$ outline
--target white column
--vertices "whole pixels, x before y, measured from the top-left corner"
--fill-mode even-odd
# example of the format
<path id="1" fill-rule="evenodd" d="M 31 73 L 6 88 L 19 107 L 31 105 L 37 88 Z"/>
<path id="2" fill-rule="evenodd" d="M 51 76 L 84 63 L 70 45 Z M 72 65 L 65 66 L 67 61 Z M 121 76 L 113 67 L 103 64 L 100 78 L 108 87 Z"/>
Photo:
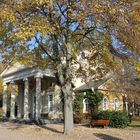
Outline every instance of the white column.
<path id="1" fill-rule="evenodd" d="M 41 118 L 41 80 L 42 76 L 43 75 L 39 74 L 35 76 L 36 80 L 36 112 L 35 115 L 36 113 L 35 119 L 38 120 Z"/>
<path id="2" fill-rule="evenodd" d="M 24 85 L 25 85 L 24 88 L 24 120 L 29 120 L 29 83 L 28 78 L 25 78 L 24 81 L 25 82 Z"/>
<path id="3" fill-rule="evenodd" d="M 125 104 L 125 108 L 128 113 L 128 102 L 126 100 Z"/>
<path id="4" fill-rule="evenodd" d="M 15 101 L 16 97 L 15 96 L 16 90 L 16 86 L 14 82 L 12 80 L 11 85 L 12 85 L 11 94 L 11 108 L 10 115 L 10 119 L 15 119 Z"/>
<path id="5" fill-rule="evenodd" d="M 22 98 L 24 93 L 23 92 L 23 85 L 22 84 L 18 85 L 18 114 L 17 115 L 20 120 L 22 117 L 23 111 L 22 107 L 23 109 L 23 98 Z"/>
<path id="6" fill-rule="evenodd" d="M 8 95 L 7 90 L 7 84 L 4 83 L 3 86 L 3 109 L 2 107 L 3 111 L 3 118 L 6 119 L 7 117 L 7 95 L 8 97 L 7 93 Z"/>

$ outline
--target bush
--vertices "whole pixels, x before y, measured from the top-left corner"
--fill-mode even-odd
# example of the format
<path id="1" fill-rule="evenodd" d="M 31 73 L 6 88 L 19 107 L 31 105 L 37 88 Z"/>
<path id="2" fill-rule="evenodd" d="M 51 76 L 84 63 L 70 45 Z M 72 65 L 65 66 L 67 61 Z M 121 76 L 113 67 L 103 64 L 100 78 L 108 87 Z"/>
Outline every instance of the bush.
<path id="1" fill-rule="evenodd" d="M 82 93 L 77 93 L 75 96 L 73 104 L 73 109 L 74 113 L 78 115 L 80 113 L 81 115 L 83 108 L 83 104 L 84 94 Z"/>
<path id="2" fill-rule="evenodd" d="M 110 126 L 114 128 L 123 128 L 127 127 L 130 123 L 129 118 L 126 112 L 116 111 L 118 112 L 114 112 L 111 114 L 110 121 Z"/>
<path id="3" fill-rule="evenodd" d="M 110 120 L 110 119 L 112 112 L 108 111 L 101 111 L 97 113 L 98 114 L 93 115 L 93 119 L 99 119 L 97 120 L 101 119 L 106 120 Z"/>
<path id="4" fill-rule="evenodd" d="M 93 115 L 93 119 L 101 120 L 99 119 L 109 120 L 110 122 L 109 126 L 115 128 L 124 128 L 128 126 L 130 122 L 129 119 L 129 118 L 126 112 L 120 111 L 111 111 L 113 112 L 109 111 L 100 111 L 102 112 L 98 112 L 98 113 Z"/>
<path id="5" fill-rule="evenodd" d="M 74 119 L 74 123 L 82 123 L 84 118 L 85 117 L 81 114 L 82 115 L 74 115 L 73 117 Z"/>
<path id="6" fill-rule="evenodd" d="M 93 119 L 92 118 L 90 113 L 84 113 L 84 116 L 83 123 L 91 123 L 89 122 Z"/>
<path id="7" fill-rule="evenodd" d="M 74 123 L 88 123 L 92 120 L 91 115 L 92 114 L 87 113 L 84 113 L 80 114 L 74 114 L 73 118 L 74 116 Z"/>
<path id="8" fill-rule="evenodd" d="M 140 116 L 132 116 L 132 120 L 135 121 L 140 121 Z"/>

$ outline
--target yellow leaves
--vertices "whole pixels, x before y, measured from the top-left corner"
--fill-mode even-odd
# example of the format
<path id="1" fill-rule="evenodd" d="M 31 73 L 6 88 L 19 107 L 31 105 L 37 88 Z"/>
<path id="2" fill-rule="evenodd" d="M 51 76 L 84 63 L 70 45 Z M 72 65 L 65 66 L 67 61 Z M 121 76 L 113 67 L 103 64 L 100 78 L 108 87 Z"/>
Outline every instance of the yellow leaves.
<path id="1" fill-rule="evenodd" d="M 140 62 L 138 62 L 134 64 L 134 66 L 138 74 L 139 79 L 140 77 Z"/>
<path id="2" fill-rule="evenodd" d="M 40 33 L 43 35 L 41 36 L 46 36 L 47 33 L 53 33 L 53 29 L 50 25 L 49 22 L 46 22 L 48 21 L 42 18 L 36 17 L 32 17 L 31 19 L 27 19 L 29 20 L 28 23 L 30 20 L 30 23 L 20 24 L 17 23 L 16 26 L 17 24 L 17 31 L 15 32 L 15 36 L 16 36 L 18 40 L 26 40 L 31 38 L 35 36 L 37 32 L 38 33 Z"/>
<path id="3" fill-rule="evenodd" d="M 53 29 L 49 22 L 45 19 L 41 18 L 37 17 L 39 18 L 36 18 L 32 19 L 31 25 L 30 23 L 32 29 L 34 32 L 38 32 L 42 33 L 43 37 L 44 36 L 48 33 L 52 33 L 53 31 Z"/>
<path id="4" fill-rule="evenodd" d="M 8 22 L 14 22 L 15 20 L 15 16 L 13 10 L 9 7 L 11 6 L 5 5 L 1 8 L 0 14 L 0 18 L 3 22 L 7 21 Z"/>
<path id="5" fill-rule="evenodd" d="M 27 0 L 22 0 L 18 2 L 17 3 L 17 7 L 21 9 L 28 10 L 29 7 L 35 9 L 39 9 L 43 6 L 45 8 L 52 8 L 53 2 L 55 0 L 31 0 L 25 1 Z"/>
<path id="6" fill-rule="evenodd" d="M 131 22 L 135 23 L 136 24 L 140 24 L 140 1 L 138 2 L 134 2 L 132 6 L 132 8 L 130 14 Z"/>
<path id="7" fill-rule="evenodd" d="M 43 17 L 37 13 L 35 12 L 40 9 L 42 5 L 48 7 L 52 6 L 53 2 L 53 0 L 30 0 L 28 1 L 23 0 L 16 2 L 10 1 L 2 5 L 4 6 L 1 7 L 0 18 L 1 20 L 2 18 L 3 23 L 6 22 L 10 22 L 15 26 L 15 30 L 13 34 L 14 36 L 14 37 L 10 37 L 14 40 L 15 40 L 15 37 L 19 40 L 23 40 L 24 41 L 28 39 L 33 37 L 36 33 L 40 32 L 43 36 L 46 36 L 47 33 L 53 33 L 54 31 L 54 29 L 47 20 L 48 19 Z M 26 16 L 29 14 L 31 16 Z M 33 13 L 35 14 L 30 14 Z"/>
<path id="8" fill-rule="evenodd" d="M 45 4 L 50 5 L 52 4 L 53 0 L 27 0 L 31 3 L 34 4 L 41 5 Z"/>
<path id="9" fill-rule="evenodd" d="M 137 11 L 133 11 L 131 14 L 131 16 L 133 19 L 133 21 L 138 22 L 140 22 L 140 15 Z"/>
<path id="10" fill-rule="evenodd" d="M 2 94 L 3 90 L 3 82 L 1 77 L 0 79 L 0 94 Z"/>

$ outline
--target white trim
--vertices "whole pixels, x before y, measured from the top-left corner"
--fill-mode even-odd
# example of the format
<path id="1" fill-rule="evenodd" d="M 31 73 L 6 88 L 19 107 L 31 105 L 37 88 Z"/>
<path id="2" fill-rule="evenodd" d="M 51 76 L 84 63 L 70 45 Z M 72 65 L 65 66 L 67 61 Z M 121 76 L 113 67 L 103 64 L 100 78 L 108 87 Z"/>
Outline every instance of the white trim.
<path id="1" fill-rule="evenodd" d="M 89 102 L 87 98 L 86 98 L 84 99 L 83 100 L 83 113 L 86 113 L 90 110 L 88 109 L 89 107 Z M 86 100 L 87 100 L 87 101 L 86 102 Z M 88 107 L 87 107 L 87 106 L 88 106 Z"/>
<path id="2" fill-rule="evenodd" d="M 105 111 L 109 109 L 109 101 L 108 97 L 105 96 L 103 99 L 103 105 L 102 103 L 103 107 L 104 112 Z M 104 101 L 106 98 L 106 102 Z M 106 103 L 106 104 L 105 105 L 105 103 Z"/>
<path id="3" fill-rule="evenodd" d="M 119 110 L 119 101 L 117 97 L 114 99 L 114 110 L 117 111 Z M 117 103 L 116 101 L 117 99 Z"/>
<path id="4" fill-rule="evenodd" d="M 103 86 L 109 81 L 113 79 L 114 78 L 109 78 L 111 79 L 108 79 L 102 84 L 97 88 L 101 90 L 102 90 L 102 86 Z"/>
<path id="5" fill-rule="evenodd" d="M 43 74 L 40 72 L 39 72 L 35 74 L 34 78 L 43 78 Z"/>
<path id="6" fill-rule="evenodd" d="M 23 78 L 27 77 L 31 77 L 37 75 L 42 77 L 43 75 L 46 76 L 51 77 L 55 77 L 52 71 L 51 73 L 49 70 L 42 71 L 37 68 L 29 68 L 31 69 L 27 68 L 29 69 L 25 69 L 22 71 L 18 71 L 12 74 L 6 75 L 3 77 L 3 81 L 4 83 L 8 83 L 13 80 L 13 81 L 25 79 Z"/>

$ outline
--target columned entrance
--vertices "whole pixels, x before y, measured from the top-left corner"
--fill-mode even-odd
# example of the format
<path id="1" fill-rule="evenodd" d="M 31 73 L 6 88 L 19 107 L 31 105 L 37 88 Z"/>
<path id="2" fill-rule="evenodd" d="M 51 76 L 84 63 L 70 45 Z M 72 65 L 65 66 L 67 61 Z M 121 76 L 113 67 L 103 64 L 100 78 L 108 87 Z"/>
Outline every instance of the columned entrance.
<path id="1" fill-rule="evenodd" d="M 46 70 L 42 71 L 37 67 L 28 67 L 21 65 L 17 64 L 11 68 L 5 70 L 1 75 L 3 79 L 3 117 L 5 120 L 8 116 L 7 110 L 10 110 L 10 116 L 9 118 L 13 120 L 13 119 L 26 120 L 26 121 L 30 120 L 34 120 L 38 121 L 38 120 L 42 119 L 42 116 L 48 116 L 45 118 L 51 117 L 52 119 L 55 113 L 55 116 L 59 116 L 60 112 L 59 109 L 60 107 L 59 102 L 61 102 L 59 98 L 60 98 L 59 93 L 55 95 L 59 90 L 55 91 L 54 84 L 55 86 L 55 79 L 54 74 L 50 70 Z M 9 103 L 10 101 L 10 106 L 9 107 Z M 8 86 L 10 87 L 12 88 L 8 88 Z M 51 88 L 51 93 L 50 91 Z M 10 96 L 10 100 L 9 99 Z"/>

